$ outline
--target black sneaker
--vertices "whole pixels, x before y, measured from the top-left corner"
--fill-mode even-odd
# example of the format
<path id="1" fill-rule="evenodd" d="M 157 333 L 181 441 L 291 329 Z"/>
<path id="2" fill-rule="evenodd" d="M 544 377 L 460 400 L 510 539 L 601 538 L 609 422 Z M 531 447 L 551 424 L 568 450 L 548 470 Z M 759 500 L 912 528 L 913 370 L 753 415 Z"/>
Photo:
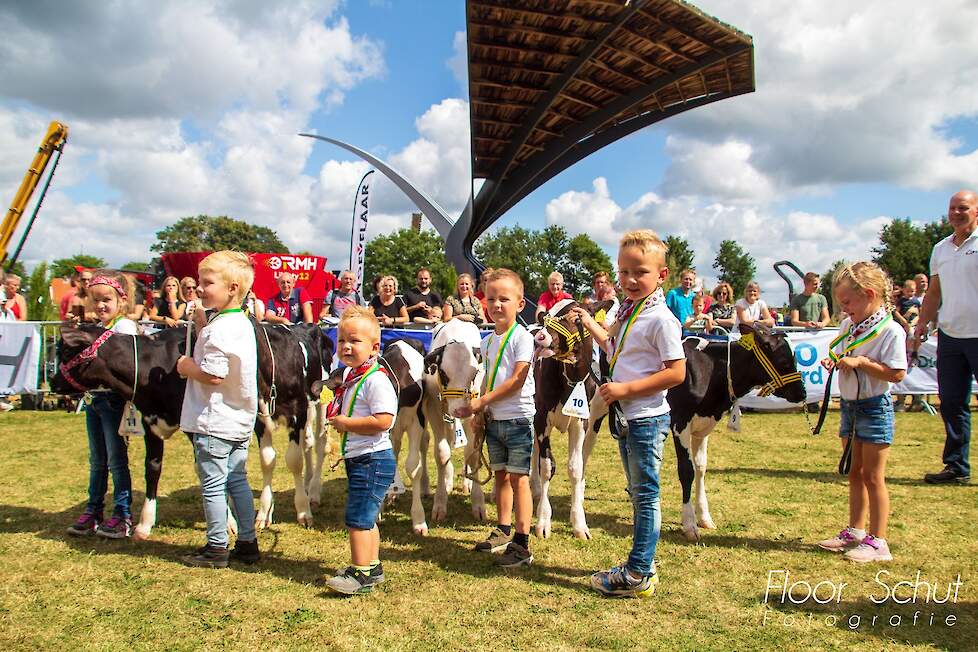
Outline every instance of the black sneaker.
<path id="1" fill-rule="evenodd" d="M 213 568 L 225 568 L 228 566 L 229 550 L 225 547 L 212 546 L 209 544 L 198 549 L 192 554 L 185 555 L 182 559 L 185 563 L 191 566 Z"/>
<path id="2" fill-rule="evenodd" d="M 371 582 L 370 576 L 351 566 L 329 579 L 326 583 L 329 588 L 339 593 L 347 595 L 353 595 L 370 593 L 374 589 L 375 583 Z"/>
<path id="3" fill-rule="evenodd" d="M 259 562 L 261 558 L 257 540 L 249 541 L 245 541 L 238 539 L 229 555 L 229 559 L 249 565 Z"/>
<path id="4" fill-rule="evenodd" d="M 925 474 L 924 479 L 925 483 L 932 484 L 966 484 L 970 482 L 970 475 L 963 475 L 954 470 L 949 467 L 945 467 L 941 472 Z"/>
<path id="5" fill-rule="evenodd" d="M 496 564 L 503 568 L 514 568 L 525 565 L 530 565 L 533 561 L 533 556 L 526 548 L 514 542 L 510 542 L 507 547 L 503 555 L 499 556 L 496 560 Z"/>
<path id="6" fill-rule="evenodd" d="M 498 527 L 495 527 L 485 540 L 476 544 L 474 548 L 477 552 L 495 553 L 506 549 L 511 540 L 511 536 L 506 534 Z"/>
<path id="7" fill-rule="evenodd" d="M 370 572 L 368 576 L 369 584 L 376 586 L 381 584 L 385 581 L 385 577 L 382 565 L 383 564 L 379 563 L 375 567 L 371 568 Z"/>

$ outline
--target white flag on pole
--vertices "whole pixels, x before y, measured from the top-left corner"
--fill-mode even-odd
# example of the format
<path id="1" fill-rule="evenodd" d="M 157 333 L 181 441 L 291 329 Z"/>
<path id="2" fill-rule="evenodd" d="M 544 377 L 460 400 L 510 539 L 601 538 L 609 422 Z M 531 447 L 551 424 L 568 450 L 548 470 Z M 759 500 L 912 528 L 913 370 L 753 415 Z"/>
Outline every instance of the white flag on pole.
<path id="1" fill-rule="evenodd" d="M 357 191 L 351 233 L 350 260 L 349 268 L 355 275 L 355 289 L 361 291 L 364 273 L 365 248 L 368 220 L 370 186 L 374 170 L 370 169 L 362 178 Z"/>

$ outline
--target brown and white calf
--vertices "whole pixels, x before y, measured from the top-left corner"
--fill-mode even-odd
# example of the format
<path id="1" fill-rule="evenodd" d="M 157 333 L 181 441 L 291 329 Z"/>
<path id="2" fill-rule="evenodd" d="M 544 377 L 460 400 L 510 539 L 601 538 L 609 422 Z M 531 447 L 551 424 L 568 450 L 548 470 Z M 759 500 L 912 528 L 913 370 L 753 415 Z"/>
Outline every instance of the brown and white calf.
<path id="1" fill-rule="evenodd" d="M 564 414 L 563 409 L 577 386 L 583 384 L 587 403 L 595 394 L 596 384 L 590 372 L 593 352 L 593 345 L 590 333 L 576 322 L 568 312 L 579 304 L 566 299 L 554 306 L 548 313 L 541 315 L 542 326 L 534 333 L 537 357 L 533 370 L 536 389 L 534 429 L 534 443 L 530 479 L 536 505 L 536 535 L 547 538 L 551 533 L 552 509 L 549 497 L 549 488 L 556 466 L 550 443 L 550 435 L 552 428 L 568 435 L 568 450 L 567 469 L 570 486 L 570 521 L 575 538 L 590 539 L 590 534 L 584 509 L 585 469 L 595 442 L 594 436 L 588 437 L 590 420 Z M 611 307 L 612 302 L 603 302 L 588 308 L 593 312 Z"/>

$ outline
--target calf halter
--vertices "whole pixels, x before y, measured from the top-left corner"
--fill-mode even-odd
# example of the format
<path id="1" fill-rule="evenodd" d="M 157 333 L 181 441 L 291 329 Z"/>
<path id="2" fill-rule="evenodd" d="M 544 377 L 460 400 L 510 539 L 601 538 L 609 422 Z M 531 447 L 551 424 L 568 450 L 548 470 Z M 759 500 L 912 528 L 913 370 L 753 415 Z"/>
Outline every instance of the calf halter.
<path id="1" fill-rule="evenodd" d="M 565 338 L 567 349 L 567 353 L 556 353 L 552 356 L 554 359 L 563 363 L 572 363 L 571 358 L 577 346 L 582 340 L 582 328 L 578 320 L 578 330 L 574 333 L 564 325 L 564 318 L 558 318 L 549 316 L 545 316 L 543 322 L 545 328 L 552 330 Z"/>
<path id="2" fill-rule="evenodd" d="M 85 392 L 89 390 L 71 376 L 70 370 L 96 358 L 98 349 L 113 335 L 113 331 L 107 330 L 94 341 L 90 345 L 77 355 L 66 363 L 59 364 L 59 371 L 68 383 L 73 387 L 81 392 Z"/>
<path id="3" fill-rule="evenodd" d="M 770 381 L 761 387 L 759 391 L 759 396 L 764 397 L 771 395 L 775 390 L 794 382 L 801 382 L 801 377 L 800 373 L 796 371 L 785 375 L 778 373 L 773 364 L 758 344 L 753 333 L 749 333 L 741 337 L 736 343 L 748 351 L 753 352 L 755 356 L 770 378 Z"/>

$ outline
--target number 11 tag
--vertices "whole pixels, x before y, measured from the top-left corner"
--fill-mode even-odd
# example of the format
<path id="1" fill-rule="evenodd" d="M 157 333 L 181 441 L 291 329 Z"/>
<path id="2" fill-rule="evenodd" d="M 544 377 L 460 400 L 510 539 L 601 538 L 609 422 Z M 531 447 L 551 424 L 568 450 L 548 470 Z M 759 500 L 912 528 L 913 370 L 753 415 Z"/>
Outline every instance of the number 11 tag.
<path id="1" fill-rule="evenodd" d="M 462 423 L 459 418 L 455 418 L 454 423 L 454 443 L 453 448 L 457 449 L 465 447 L 468 443 Z"/>
<path id="2" fill-rule="evenodd" d="M 576 385 L 562 408 L 562 415 L 584 419 L 590 419 L 590 414 L 585 386 L 583 380 Z"/>

